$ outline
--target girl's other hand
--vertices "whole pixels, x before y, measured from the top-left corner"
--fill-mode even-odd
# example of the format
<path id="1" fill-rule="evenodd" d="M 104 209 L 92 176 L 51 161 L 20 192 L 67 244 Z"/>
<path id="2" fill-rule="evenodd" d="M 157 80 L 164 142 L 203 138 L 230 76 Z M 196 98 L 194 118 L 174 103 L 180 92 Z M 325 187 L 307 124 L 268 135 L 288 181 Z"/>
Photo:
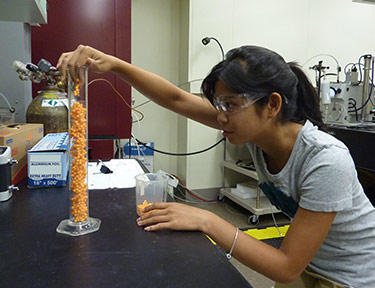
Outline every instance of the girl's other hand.
<path id="1" fill-rule="evenodd" d="M 211 213 L 211 212 L 201 209 L 183 204 L 172 202 L 165 203 L 164 201 L 160 203 L 152 203 L 144 209 L 144 212 L 152 211 L 150 213 L 140 216 L 137 220 L 137 224 L 140 226 L 145 226 L 145 231 L 153 231 L 165 229 L 180 230 L 184 230 L 205 231 L 207 227 Z"/>

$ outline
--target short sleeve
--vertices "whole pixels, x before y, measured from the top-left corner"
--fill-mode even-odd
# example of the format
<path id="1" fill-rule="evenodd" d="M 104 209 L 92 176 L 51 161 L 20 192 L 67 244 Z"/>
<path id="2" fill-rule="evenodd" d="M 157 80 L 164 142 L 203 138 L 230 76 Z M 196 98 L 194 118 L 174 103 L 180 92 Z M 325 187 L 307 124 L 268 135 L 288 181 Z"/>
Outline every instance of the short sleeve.
<path id="1" fill-rule="evenodd" d="M 304 168 L 301 174 L 301 180 L 299 186 L 300 198 L 299 205 L 303 208 L 314 211 L 329 212 L 336 212 L 352 208 L 353 188 L 357 174 L 354 163 L 348 150 L 337 146 L 333 145 L 320 150 L 305 163 Z"/>

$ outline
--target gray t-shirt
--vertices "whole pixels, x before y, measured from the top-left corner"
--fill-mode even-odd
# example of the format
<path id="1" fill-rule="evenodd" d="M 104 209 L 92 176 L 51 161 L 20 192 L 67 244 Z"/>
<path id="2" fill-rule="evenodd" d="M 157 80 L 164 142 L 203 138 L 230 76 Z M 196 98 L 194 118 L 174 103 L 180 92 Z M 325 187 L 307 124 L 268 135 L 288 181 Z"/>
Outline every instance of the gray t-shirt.
<path id="1" fill-rule="evenodd" d="M 307 121 L 299 133 L 288 162 L 278 174 L 269 174 L 262 150 L 251 142 L 247 144 L 253 159 L 259 179 L 259 185 L 266 196 L 270 199 L 271 203 L 293 218 L 299 206 L 312 211 L 331 212 L 337 212 L 336 216 L 329 232 L 318 252 L 309 265 L 316 272 L 339 283 L 355 288 L 366 287 L 375 287 L 375 210 L 366 196 L 358 179 L 356 170 L 348 148 L 341 142 L 332 136 L 319 130 L 311 122 Z"/>

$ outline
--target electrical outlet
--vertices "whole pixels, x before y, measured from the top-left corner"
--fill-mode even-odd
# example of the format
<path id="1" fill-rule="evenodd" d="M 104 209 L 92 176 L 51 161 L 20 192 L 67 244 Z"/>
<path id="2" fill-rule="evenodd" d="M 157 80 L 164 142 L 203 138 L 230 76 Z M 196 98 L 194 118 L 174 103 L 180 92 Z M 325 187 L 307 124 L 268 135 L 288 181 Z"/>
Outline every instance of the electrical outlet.
<path id="1" fill-rule="evenodd" d="M 167 187 L 167 193 L 168 193 L 170 197 L 174 198 L 174 187 L 173 187 L 168 184 Z"/>
<path id="2" fill-rule="evenodd" d="M 167 181 L 168 183 L 167 188 L 167 192 L 173 199 L 174 197 L 174 188 L 178 186 L 179 181 L 173 175 L 169 174 L 162 170 L 158 170 L 157 173 L 165 176 L 169 179 Z"/>

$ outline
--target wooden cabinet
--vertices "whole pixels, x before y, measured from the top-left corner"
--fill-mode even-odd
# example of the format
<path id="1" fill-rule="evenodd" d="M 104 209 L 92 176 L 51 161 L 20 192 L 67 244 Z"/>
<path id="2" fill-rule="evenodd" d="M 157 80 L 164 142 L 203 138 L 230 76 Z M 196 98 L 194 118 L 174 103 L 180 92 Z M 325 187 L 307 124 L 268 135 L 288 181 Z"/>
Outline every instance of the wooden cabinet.
<path id="1" fill-rule="evenodd" d="M 55 0 L 48 2 L 48 24 L 37 27 L 32 27 L 31 34 L 32 62 L 37 64 L 41 57 L 56 65 L 61 53 L 74 50 L 79 44 L 88 45 L 109 54 L 130 62 L 131 58 L 131 0 Z M 102 81 L 91 83 L 88 90 L 89 96 L 89 112 L 88 121 L 89 145 L 92 149 L 91 153 L 92 159 L 108 159 L 113 158 L 113 139 L 122 138 L 129 138 L 131 134 L 131 114 L 130 109 L 112 89 L 109 85 Z M 103 78 L 111 82 L 114 86 L 124 97 L 127 102 L 131 104 L 131 89 L 126 83 L 112 74 L 97 74 L 89 72 L 89 81 L 98 78 Z M 33 95 L 35 98 L 36 92 L 41 87 L 33 84 Z"/>

